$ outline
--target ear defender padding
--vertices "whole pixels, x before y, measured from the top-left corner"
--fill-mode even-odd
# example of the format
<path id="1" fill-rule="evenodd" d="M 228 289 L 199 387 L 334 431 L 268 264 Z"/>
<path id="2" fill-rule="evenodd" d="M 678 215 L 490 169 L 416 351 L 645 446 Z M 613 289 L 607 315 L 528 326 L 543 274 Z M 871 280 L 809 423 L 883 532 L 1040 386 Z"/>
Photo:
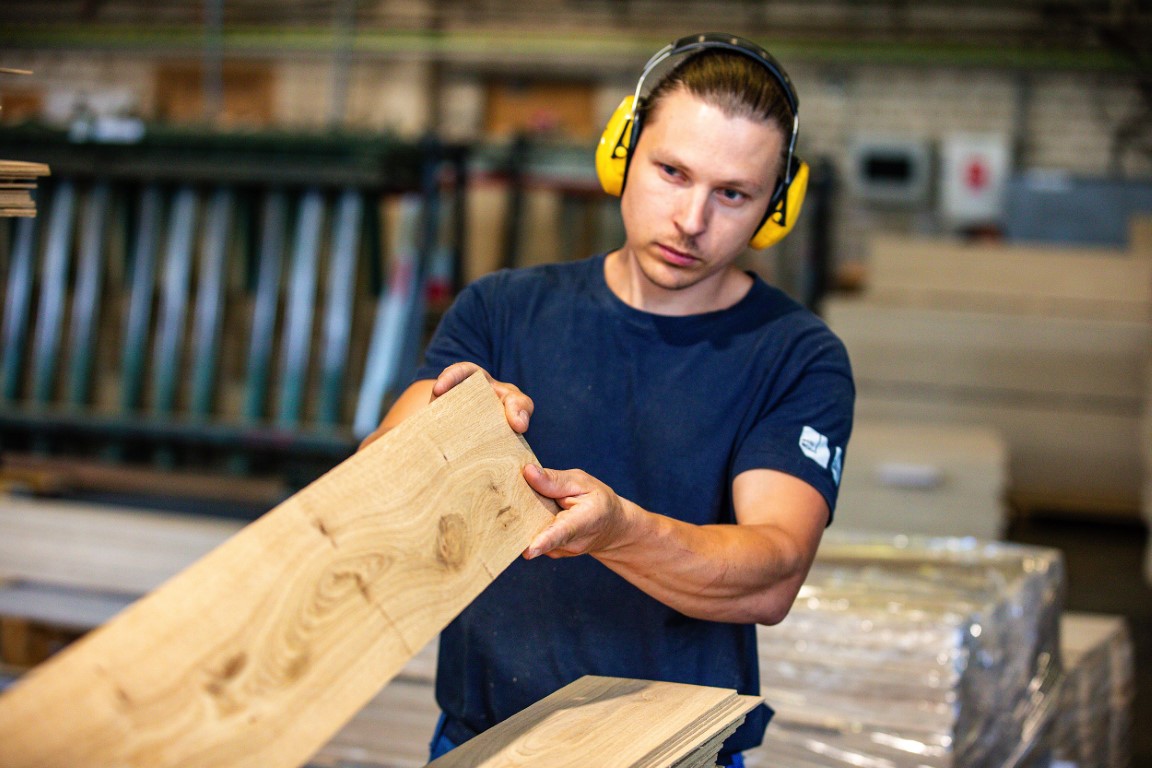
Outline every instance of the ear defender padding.
<path id="1" fill-rule="evenodd" d="M 595 156 L 596 172 L 601 185 L 606 193 L 613 196 L 618 196 L 622 194 L 629 158 L 635 96 L 630 94 L 622 100 L 608 121 L 599 141 Z"/>
<path id="2" fill-rule="evenodd" d="M 795 162 L 797 166 L 793 172 L 791 180 L 763 223 L 751 239 L 750 246 L 755 249 L 765 249 L 783 239 L 793 228 L 798 218 L 807 189 L 809 177 L 809 167 L 807 163 L 797 159 Z"/>

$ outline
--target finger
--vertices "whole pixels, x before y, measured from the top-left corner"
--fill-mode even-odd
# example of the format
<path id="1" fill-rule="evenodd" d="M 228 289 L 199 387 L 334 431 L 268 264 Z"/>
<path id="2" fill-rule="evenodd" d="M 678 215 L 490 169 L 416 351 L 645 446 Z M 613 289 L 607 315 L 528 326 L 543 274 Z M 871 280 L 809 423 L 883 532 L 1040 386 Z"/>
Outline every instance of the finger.
<path id="1" fill-rule="evenodd" d="M 545 469 L 534 464 L 527 464 L 522 471 L 526 480 L 532 488 L 542 495 L 558 501 L 570 497 L 583 495 L 589 491 L 585 475 L 577 470 L 559 470 Z"/>
<path id="2" fill-rule="evenodd" d="M 440 397 L 459 384 L 481 368 L 473 362 L 460 362 L 451 365 L 444 369 L 438 377 L 432 389 L 433 398 Z M 492 382 L 491 376 L 484 372 L 487 379 Z"/>
<path id="3" fill-rule="evenodd" d="M 573 538 L 573 532 L 560 521 L 556 521 L 538 534 L 532 541 L 524 553 L 525 559 L 532 559 L 544 555 L 556 557 L 568 556 L 561 550 Z"/>
<path id="4" fill-rule="evenodd" d="M 507 419 L 513 430 L 521 434 L 527 431 L 531 416 L 534 410 L 534 402 L 530 397 L 516 388 L 508 386 L 504 395 L 497 390 L 501 397 Z"/>

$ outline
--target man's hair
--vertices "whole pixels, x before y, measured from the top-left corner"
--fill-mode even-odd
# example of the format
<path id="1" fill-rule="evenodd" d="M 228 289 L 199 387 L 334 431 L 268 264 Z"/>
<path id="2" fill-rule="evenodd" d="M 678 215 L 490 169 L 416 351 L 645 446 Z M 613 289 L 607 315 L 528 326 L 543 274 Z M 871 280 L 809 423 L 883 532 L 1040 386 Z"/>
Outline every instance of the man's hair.
<path id="1" fill-rule="evenodd" d="M 673 68 L 648 95 L 641 109 L 641 118 L 646 124 L 666 96 L 681 88 L 730 117 L 742 117 L 778 125 L 784 137 L 786 148 L 792 133 L 794 117 L 781 83 L 762 65 L 743 54 L 722 50 L 705 50 L 687 57 Z"/>

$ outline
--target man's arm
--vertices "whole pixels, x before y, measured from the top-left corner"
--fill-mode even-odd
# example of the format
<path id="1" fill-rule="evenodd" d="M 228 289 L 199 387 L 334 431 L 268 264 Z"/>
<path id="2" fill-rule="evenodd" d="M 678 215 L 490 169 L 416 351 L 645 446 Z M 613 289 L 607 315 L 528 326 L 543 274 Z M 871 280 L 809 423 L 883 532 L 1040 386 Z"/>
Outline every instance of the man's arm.
<path id="1" fill-rule="evenodd" d="M 799 479 L 775 470 L 759 469 L 742 472 L 732 484 L 737 523 L 698 526 L 648 511 L 614 493 L 608 486 L 581 470 L 550 470 L 528 465 L 523 474 L 536 491 L 559 502 L 562 511 L 548 528 L 541 532 L 525 552 L 525 557 L 592 555 L 650 596 L 689 616 L 716 621 L 772 624 L 784 619 L 809 570 L 829 515 L 827 505 L 818 491 Z M 362 448 L 481 368 L 472 363 L 457 363 L 445 369 L 436 380 L 415 381 L 397 400 L 375 432 L 363 441 Z M 527 430 L 533 407 L 532 400 L 515 386 L 495 380 L 485 371 L 504 407 L 510 426 L 520 434 Z"/>
<path id="2" fill-rule="evenodd" d="M 616 495 L 608 486 L 579 470 L 560 471 L 525 467 L 525 477 L 537 492 L 557 500 L 562 509 L 553 523 L 536 537 L 525 553 L 525 557 L 591 555 L 649 595 L 686 615 L 713 621 L 772 624 L 779 622 L 788 612 L 810 568 L 828 518 L 827 504 L 818 492 L 802 480 L 775 470 L 759 469 L 742 472 L 733 483 L 733 497 L 738 523 L 697 526 L 644 510 L 637 505 Z"/>

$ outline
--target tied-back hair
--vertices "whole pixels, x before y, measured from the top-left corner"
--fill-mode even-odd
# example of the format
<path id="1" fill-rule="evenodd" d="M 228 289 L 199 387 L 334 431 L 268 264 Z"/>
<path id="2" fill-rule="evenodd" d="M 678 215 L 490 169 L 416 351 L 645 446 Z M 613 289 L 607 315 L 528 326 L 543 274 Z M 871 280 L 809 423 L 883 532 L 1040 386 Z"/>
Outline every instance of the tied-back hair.
<path id="1" fill-rule="evenodd" d="M 641 109 L 643 124 L 647 124 L 663 99 L 671 93 L 681 88 L 730 117 L 742 117 L 775 124 L 781 131 L 787 146 L 793 127 L 793 116 L 781 84 L 760 64 L 741 54 L 720 50 L 705 50 L 690 56 L 677 64 L 658 84 L 645 99 Z"/>

